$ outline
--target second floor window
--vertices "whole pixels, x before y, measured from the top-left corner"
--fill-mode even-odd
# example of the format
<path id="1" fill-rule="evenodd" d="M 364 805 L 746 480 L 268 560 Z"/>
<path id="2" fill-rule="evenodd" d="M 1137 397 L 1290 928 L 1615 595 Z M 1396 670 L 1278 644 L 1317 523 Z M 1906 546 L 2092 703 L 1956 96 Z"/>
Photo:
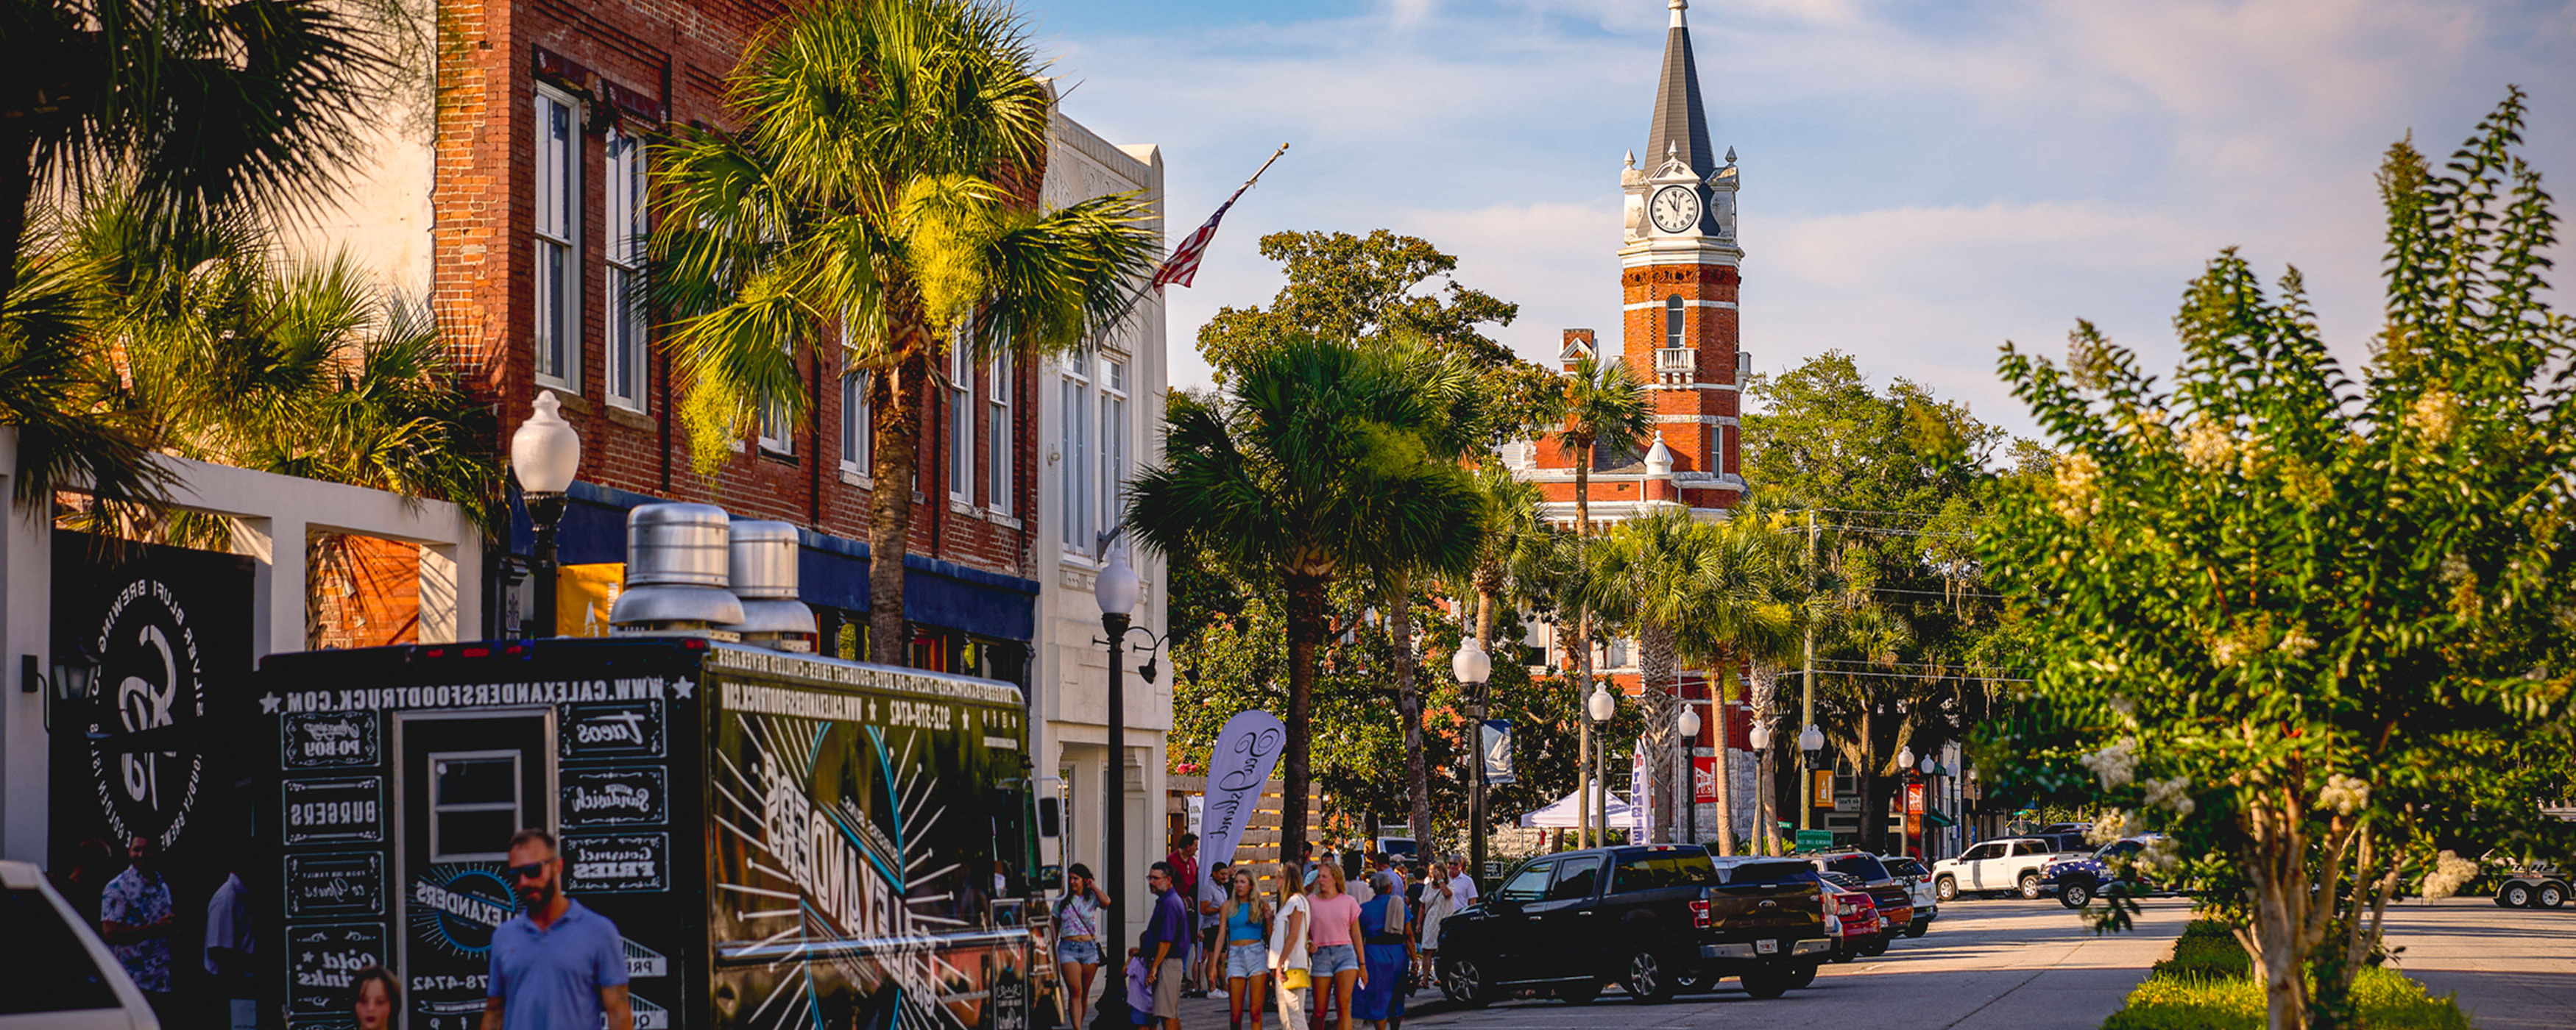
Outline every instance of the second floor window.
<path id="1" fill-rule="evenodd" d="M 952 501 L 973 505 L 976 480 L 974 468 L 976 417 L 974 398 L 975 363 L 970 360 L 970 349 L 962 328 L 951 340 L 947 372 L 950 383 L 948 394 L 949 477 L 948 488 Z"/>
<path id="2" fill-rule="evenodd" d="M 1063 376 L 1059 382 L 1060 446 L 1058 466 L 1062 499 L 1062 542 L 1067 551 L 1090 557 L 1094 546 L 1096 502 L 1091 491 L 1093 476 L 1091 449 L 1093 417 L 1089 376 L 1085 372 L 1091 357 L 1087 353 L 1066 358 Z"/>
<path id="3" fill-rule="evenodd" d="M 988 438 L 986 442 L 988 478 L 988 507 L 995 512 L 1007 514 L 1012 510 L 1013 468 L 1013 436 L 1011 423 L 1012 363 L 1008 354 L 993 358 L 987 369 Z"/>
<path id="4" fill-rule="evenodd" d="M 647 365 L 644 260 L 647 228 L 646 171 L 642 140 L 629 132 L 613 128 L 606 143 L 607 271 L 605 392 L 610 403 L 635 411 L 645 411 Z"/>
<path id="5" fill-rule="evenodd" d="M 1666 305 L 1666 348 L 1680 348 L 1684 347 L 1685 329 L 1685 302 L 1679 295 L 1669 296 Z"/>
<path id="6" fill-rule="evenodd" d="M 784 456 L 794 454 L 793 427 L 789 414 L 788 405 L 784 397 L 763 402 L 760 406 L 757 444 L 765 452 Z M 794 351 L 790 343 L 781 341 L 781 350 L 789 355 L 792 363 Z"/>
<path id="7" fill-rule="evenodd" d="M 867 371 L 854 369 L 841 377 L 840 394 L 841 407 L 840 456 L 839 466 L 845 472 L 864 478 L 871 474 L 872 446 L 872 408 L 869 396 L 871 378 Z"/>
<path id="8" fill-rule="evenodd" d="M 572 98 L 549 87 L 539 87 L 533 99 L 535 135 L 535 245 L 533 354 L 534 370 L 539 382 L 580 393 L 581 337 L 578 230 L 581 208 L 579 107 Z"/>
<path id="9" fill-rule="evenodd" d="M 1100 459 L 1099 486 L 1099 526 L 1104 528 L 1117 525 L 1123 516 L 1124 482 L 1127 466 L 1127 393 L 1125 362 L 1104 356 L 1100 362 L 1098 451 Z"/>

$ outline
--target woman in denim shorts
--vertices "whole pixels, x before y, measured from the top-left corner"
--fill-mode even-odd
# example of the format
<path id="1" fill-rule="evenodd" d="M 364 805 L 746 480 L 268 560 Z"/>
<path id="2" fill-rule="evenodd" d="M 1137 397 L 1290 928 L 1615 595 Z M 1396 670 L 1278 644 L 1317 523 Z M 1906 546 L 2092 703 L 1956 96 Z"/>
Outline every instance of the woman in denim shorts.
<path id="1" fill-rule="evenodd" d="M 1098 934 L 1110 899 L 1100 890 L 1087 867 L 1077 862 L 1067 869 L 1066 892 L 1056 912 L 1056 954 L 1060 967 L 1060 985 L 1066 996 L 1065 1008 L 1070 1026 L 1088 1026 L 1089 995 L 1101 958 Z"/>
<path id="2" fill-rule="evenodd" d="M 1220 927 L 1223 938 L 1231 1030 L 1246 1030 L 1246 1016 L 1250 1016 L 1249 1030 L 1260 1030 L 1263 1023 L 1264 992 L 1268 971 L 1267 930 L 1272 913 L 1268 900 L 1257 893 L 1253 869 L 1247 864 L 1231 869 L 1230 878 L 1220 885 L 1227 900 L 1219 907 Z"/>
<path id="3" fill-rule="evenodd" d="M 1343 871 L 1338 865 L 1323 863 L 1310 905 L 1314 917 L 1310 926 L 1311 972 L 1317 996 L 1315 1008 L 1321 1009 L 1329 998 L 1338 1014 L 1339 1030 L 1352 1030 L 1351 1002 L 1355 987 L 1366 982 L 1367 972 L 1358 959 L 1357 945 L 1364 937 L 1360 927 L 1360 903 L 1345 892 Z"/>

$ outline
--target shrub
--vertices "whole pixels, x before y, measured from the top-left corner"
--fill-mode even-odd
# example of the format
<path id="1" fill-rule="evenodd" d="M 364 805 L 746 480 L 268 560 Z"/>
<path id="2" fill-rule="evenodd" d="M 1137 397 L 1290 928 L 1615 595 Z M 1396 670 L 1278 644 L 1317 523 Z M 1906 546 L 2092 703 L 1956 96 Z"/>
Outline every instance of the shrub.
<path id="1" fill-rule="evenodd" d="M 2103 1023 L 2103 1030 L 2257 1030 L 2266 1024 L 2264 989 L 2249 977 L 2206 979 L 2155 974 L 2129 994 L 2125 1007 Z M 2419 983 L 2395 971 L 2378 966 L 2358 970 L 2353 995 L 2359 1017 L 2357 1024 L 2379 1030 L 2470 1030 L 2471 1023 L 2452 996 L 2430 997 Z"/>

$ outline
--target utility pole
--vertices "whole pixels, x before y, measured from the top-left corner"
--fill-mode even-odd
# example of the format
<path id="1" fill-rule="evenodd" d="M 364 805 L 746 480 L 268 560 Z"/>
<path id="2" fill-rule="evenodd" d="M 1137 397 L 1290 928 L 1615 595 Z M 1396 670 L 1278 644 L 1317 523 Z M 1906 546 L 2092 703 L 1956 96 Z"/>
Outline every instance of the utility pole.
<path id="1" fill-rule="evenodd" d="M 1814 630 L 1812 612 L 1804 631 L 1804 667 L 1802 677 L 1801 731 L 1814 724 L 1813 694 L 1814 680 Z M 1814 829 L 1814 792 L 1812 788 L 1812 771 L 1802 763 L 1802 773 L 1798 785 L 1801 813 L 1800 829 Z M 1815 511 L 1812 507 L 1807 511 L 1807 568 L 1811 600 L 1815 591 L 1818 530 Z"/>

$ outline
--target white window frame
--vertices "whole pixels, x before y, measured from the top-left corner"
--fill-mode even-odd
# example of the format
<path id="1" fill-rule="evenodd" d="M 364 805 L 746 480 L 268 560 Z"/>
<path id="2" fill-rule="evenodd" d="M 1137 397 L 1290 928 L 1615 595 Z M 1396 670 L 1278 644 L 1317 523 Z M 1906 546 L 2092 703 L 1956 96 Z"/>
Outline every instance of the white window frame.
<path id="1" fill-rule="evenodd" d="M 782 401 L 773 401 L 761 406 L 758 419 L 756 443 L 763 452 L 781 456 L 794 456 L 794 438 L 795 427 L 790 424 L 786 404 Z M 794 359 L 794 350 L 791 341 L 781 341 L 780 349 L 788 355 L 792 366 Z M 801 374 L 798 378 L 801 387 Z"/>
<path id="2" fill-rule="evenodd" d="M 647 316 L 640 291 L 645 281 L 646 236 L 648 229 L 645 152 L 642 138 L 613 126 L 606 140 L 606 197 L 608 237 L 606 251 L 606 322 L 607 328 L 604 393 L 609 404 L 640 413 L 647 410 L 649 355 Z"/>
<path id="3" fill-rule="evenodd" d="M 1092 519 L 1097 508 L 1092 496 L 1091 428 L 1093 416 L 1089 367 L 1092 357 L 1087 350 L 1065 360 L 1059 384 L 1061 447 L 1059 483 L 1062 500 L 1062 545 L 1067 552 L 1091 559 L 1095 540 Z"/>
<path id="4" fill-rule="evenodd" d="M 853 367 L 841 377 L 841 432 L 839 467 L 844 479 L 866 486 L 872 486 L 871 466 L 873 450 L 872 402 L 870 396 L 872 373 L 866 369 Z"/>
<path id="5" fill-rule="evenodd" d="M 492 850 L 493 841 L 478 840 L 468 844 L 457 844 L 441 840 L 439 815 L 449 812 L 509 811 L 512 825 L 525 826 L 524 755 L 517 750 L 478 750 L 430 753 L 427 757 L 430 776 L 428 834 L 429 859 L 434 862 L 507 860 L 507 849 Z M 443 765 L 452 762 L 506 762 L 510 772 L 511 799 L 507 801 L 454 803 L 439 801 L 437 780 Z"/>
<path id="6" fill-rule="evenodd" d="M 1009 515 L 1012 510 L 1014 436 L 1011 415 L 1013 384 L 1011 357 L 1005 352 L 994 357 L 987 365 L 987 435 L 986 445 L 988 509 L 996 514 Z"/>
<path id="7" fill-rule="evenodd" d="M 1128 365 L 1127 360 L 1104 353 L 1100 357 L 1097 391 L 1099 395 L 1099 504 L 1097 525 L 1104 527 L 1117 525 L 1122 515 L 1128 465 Z"/>
<path id="8" fill-rule="evenodd" d="M 948 496 L 952 502 L 973 506 L 977 479 L 975 467 L 977 413 L 974 385 L 975 365 L 963 324 L 950 340 L 947 367 L 948 379 L 946 433 L 948 440 Z"/>
<path id="9" fill-rule="evenodd" d="M 582 358 L 581 243 L 580 230 L 582 204 L 581 171 L 582 142 L 580 101 L 560 89 L 540 84 L 533 94 L 534 206 L 531 361 L 537 383 L 579 395 Z M 561 263 L 560 296 L 549 296 L 549 264 Z M 555 135 L 558 114 L 563 134 L 559 140 Z"/>

